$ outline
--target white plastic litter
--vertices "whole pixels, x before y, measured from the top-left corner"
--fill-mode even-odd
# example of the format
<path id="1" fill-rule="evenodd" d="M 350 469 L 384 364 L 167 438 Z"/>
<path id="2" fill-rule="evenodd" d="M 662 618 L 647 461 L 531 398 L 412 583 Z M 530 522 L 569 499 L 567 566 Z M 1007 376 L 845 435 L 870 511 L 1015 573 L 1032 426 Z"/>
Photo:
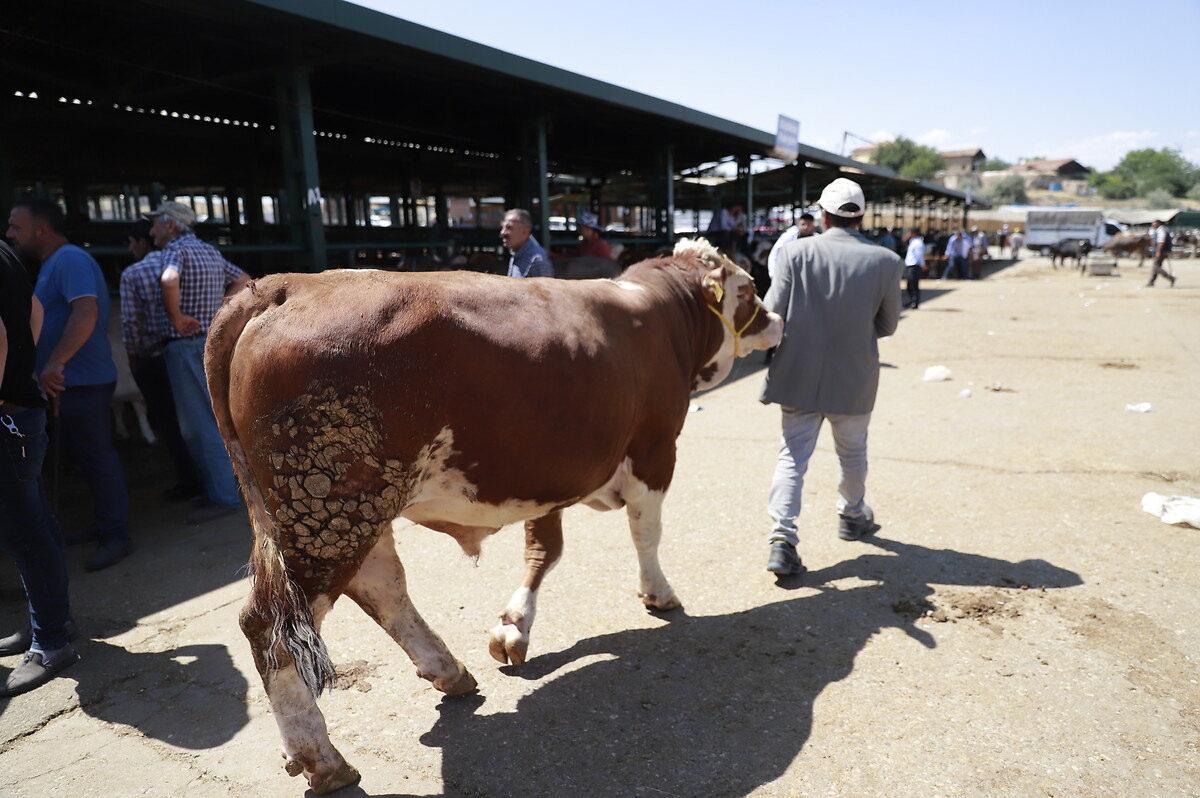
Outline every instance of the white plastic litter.
<path id="1" fill-rule="evenodd" d="M 695 403 L 690 403 L 688 409 L 688 413 L 694 413 L 702 411 L 704 409 L 702 405 Z"/>
<path id="2" fill-rule="evenodd" d="M 1153 408 L 1152 403 L 1147 402 L 1126 404 L 1125 409 L 1132 412 L 1145 413 L 1151 412 Z"/>
<path id="3" fill-rule="evenodd" d="M 943 365 L 935 365 L 927 368 L 924 373 L 923 381 L 930 382 L 947 381 L 952 379 L 952 374 L 950 370 Z"/>
<path id="4" fill-rule="evenodd" d="M 1083 303 L 1083 308 L 1087 308 L 1095 304 L 1095 300 L 1088 300 Z"/>
<path id="5" fill-rule="evenodd" d="M 1192 497 L 1180 496 L 1166 496 L 1150 491 L 1143 496 L 1141 503 L 1142 510 L 1158 517 L 1166 524 L 1185 524 L 1200 530 L 1200 499 Z"/>
<path id="6" fill-rule="evenodd" d="M 960 398 L 969 398 L 972 396 L 972 392 L 970 388 L 963 388 L 959 393 Z"/>

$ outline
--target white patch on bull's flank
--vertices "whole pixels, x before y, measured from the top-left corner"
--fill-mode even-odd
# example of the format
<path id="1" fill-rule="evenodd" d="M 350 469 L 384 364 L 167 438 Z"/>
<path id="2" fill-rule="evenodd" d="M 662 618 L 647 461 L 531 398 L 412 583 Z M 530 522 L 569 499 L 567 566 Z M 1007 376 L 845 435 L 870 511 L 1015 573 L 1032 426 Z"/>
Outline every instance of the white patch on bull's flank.
<path id="1" fill-rule="evenodd" d="M 330 741 L 325 721 L 310 691 L 298 674 L 293 664 L 285 668 L 268 672 L 264 683 L 282 739 L 284 753 L 287 759 L 286 767 L 291 775 L 297 775 L 302 768 L 301 761 L 313 761 L 313 773 L 328 777 L 345 765 L 345 761 Z"/>
<path id="2" fill-rule="evenodd" d="M 413 495 L 398 515 L 417 523 L 446 523 L 468 528 L 480 539 L 506 525 L 542 517 L 552 510 L 557 504 L 515 499 L 498 504 L 477 501 L 478 487 L 470 481 L 462 470 L 448 465 L 450 458 L 458 453 L 453 448 L 454 435 L 450 427 L 444 427 L 430 444 L 422 448 L 414 464 L 413 473 L 419 474 Z"/>
<path id="3" fill-rule="evenodd" d="M 625 501 L 621 494 L 628 479 L 632 478 L 632 460 L 627 457 L 619 465 L 607 482 L 591 494 L 581 500 L 583 504 L 595 510 L 602 511 L 615 510 L 625 505 Z"/>
<path id="4" fill-rule="evenodd" d="M 630 474 L 623 491 L 623 496 L 626 500 L 631 534 L 639 561 L 639 595 L 648 607 L 665 610 L 679 607 L 680 603 L 661 568 L 658 553 L 662 530 L 661 510 L 666 491 L 652 490 L 643 482 Z"/>
<path id="5" fill-rule="evenodd" d="M 644 286 L 629 281 L 621 280 L 607 280 L 614 284 L 620 289 L 636 293 L 642 293 L 646 292 L 646 288 Z"/>

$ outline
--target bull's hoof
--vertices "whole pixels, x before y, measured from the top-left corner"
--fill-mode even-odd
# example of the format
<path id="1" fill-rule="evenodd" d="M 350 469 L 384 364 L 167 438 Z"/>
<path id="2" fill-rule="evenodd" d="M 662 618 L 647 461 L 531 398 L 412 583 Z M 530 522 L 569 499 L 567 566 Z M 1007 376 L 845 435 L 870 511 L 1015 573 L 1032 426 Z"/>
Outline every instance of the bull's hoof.
<path id="1" fill-rule="evenodd" d="M 659 594 L 639 592 L 638 595 L 647 609 L 658 611 L 668 611 L 682 608 L 682 604 L 672 590 L 664 596 Z"/>
<path id="2" fill-rule="evenodd" d="M 437 679 L 433 680 L 434 687 L 448 696 L 459 696 L 471 693 L 477 690 L 477 682 L 461 662 L 456 662 L 459 673 L 454 677 L 447 679 Z"/>
<path id="3" fill-rule="evenodd" d="M 522 665 L 525 661 L 529 642 L 528 636 L 516 624 L 500 622 L 490 631 L 489 652 L 492 657 L 502 664 Z"/>
<path id="4" fill-rule="evenodd" d="M 325 776 L 318 774 L 313 774 L 308 777 L 309 786 L 316 795 L 325 795 L 350 785 L 358 783 L 361 779 L 360 773 L 348 763 L 343 761 L 340 767 L 330 775 Z"/>

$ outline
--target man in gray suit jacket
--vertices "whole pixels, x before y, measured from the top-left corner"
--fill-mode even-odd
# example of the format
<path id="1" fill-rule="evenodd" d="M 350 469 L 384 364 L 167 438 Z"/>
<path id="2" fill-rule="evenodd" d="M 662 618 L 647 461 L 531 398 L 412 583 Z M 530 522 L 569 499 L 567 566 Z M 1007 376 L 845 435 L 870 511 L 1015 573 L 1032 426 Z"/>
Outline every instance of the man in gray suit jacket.
<path id="1" fill-rule="evenodd" d="M 877 392 L 879 373 L 878 339 L 894 333 L 900 314 L 900 280 L 904 263 L 895 253 L 871 242 L 858 231 L 866 205 L 861 188 L 851 180 L 839 177 L 826 187 L 818 203 L 823 211 L 824 234 L 786 244 L 771 273 L 772 284 L 763 304 L 785 319 L 784 335 L 769 368 L 761 401 L 782 406 L 782 443 L 767 508 L 775 524 L 770 536 L 769 571 L 781 576 L 805 571 L 796 549 L 803 479 L 824 419 L 829 421 L 841 466 L 839 538 L 854 541 L 877 530 L 872 509 L 864 502 L 867 467 L 867 431 Z"/>

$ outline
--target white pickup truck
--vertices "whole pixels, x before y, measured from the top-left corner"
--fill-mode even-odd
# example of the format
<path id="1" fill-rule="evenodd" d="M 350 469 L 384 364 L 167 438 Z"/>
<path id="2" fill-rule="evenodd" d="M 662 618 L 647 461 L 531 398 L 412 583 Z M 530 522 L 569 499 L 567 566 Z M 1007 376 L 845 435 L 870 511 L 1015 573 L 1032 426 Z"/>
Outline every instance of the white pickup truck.
<path id="1" fill-rule="evenodd" d="M 1105 220 L 1101 211 L 1094 209 L 1054 209 L 1050 210 L 1032 210 L 1028 211 L 1024 246 L 1044 254 L 1049 247 L 1065 240 L 1087 240 L 1096 248 L 1102 247 L 1111 237 L 1116 228 Z"/>

